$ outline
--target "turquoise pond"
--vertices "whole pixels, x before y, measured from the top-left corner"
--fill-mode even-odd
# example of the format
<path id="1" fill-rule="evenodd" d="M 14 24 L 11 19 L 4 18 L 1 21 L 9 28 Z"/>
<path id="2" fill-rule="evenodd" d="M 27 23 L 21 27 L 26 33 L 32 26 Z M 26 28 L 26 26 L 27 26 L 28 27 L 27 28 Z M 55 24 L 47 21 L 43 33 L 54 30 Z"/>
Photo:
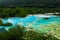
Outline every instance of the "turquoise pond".
<path id="1" fill-rule="evenodd" d="M 18 24 L 19 25 L 21 25 L 25 27 L 30 27 L 36 29 L 42 29 L 41 25 L 48 25 L 52 23 L 60 23 L 60 17 L 52 15 L 28 15 L 27 17 L 23 18 L 16 17 L 12 17 L 7 19 L 2 19 L 3 23 L 5 23 L 9 22 L 13 24 L 13 26 L 14 26 Z M 12 26 L 6 26 L 4 27 L 5 26 L 0 26 L 0 28 L 3 28 L 8 29 L 12 27 Z M 44 18 L 48 18 L 49 19 L 44 19 Z M 39 26 L 41 27 L 38 27 Z"/>

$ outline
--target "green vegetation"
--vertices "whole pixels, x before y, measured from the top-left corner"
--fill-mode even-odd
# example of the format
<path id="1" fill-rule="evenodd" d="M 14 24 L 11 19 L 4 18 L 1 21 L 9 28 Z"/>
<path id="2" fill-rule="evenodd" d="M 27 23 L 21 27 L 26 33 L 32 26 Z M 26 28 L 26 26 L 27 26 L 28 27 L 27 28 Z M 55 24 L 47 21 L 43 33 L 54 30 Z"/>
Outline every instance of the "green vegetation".
<path id="1" fill-rule="evenodd" d="M 0 25 L 4 24 L 3 23 L 1 19 L 0 21 Z"/>
<path id="2" fill-rule="evenodd" d="M 57 12 L 60 13 L 60 8 L 42 8 L 30 7 L 17 7 L 13 8 L 0 8 L 0 15 L 1 13 L 0 18 L 4 18 L 15 17 L 24 17 L 28 15 L 26 14 L 40 14 L 49 13 L 53 13 Z"/>
<path id="3" fill-rule="evenodd" d="M 18 7 L 14 8 L 0 8 L 0 13 L 1 13 L 0 17 L 3 18 L 14 17 L 24 17 L 28 14 L 26 14 L 26 10 L 23 9 L 25 8 L 21 8 Z"/>
<path id="4" fill-rule="evenodd" d="M 45 33 L 41 33 L 33 31 L 34 30 L 27 31 L 25 27 L 21 26 L 16 26 L 18 27 L 11 28 L 6 32 L 0 33 L 0 40 L 60 40 L 58 39 L 52 35 L 50 33 L 49 35 Z"/>
<path id="5" fill-rule="evenodd" d="M 8 22 L 4 24 L 3 23 L 1 19 L 0 21 L 0 26 L 14 26 L 12 24 Z"/>

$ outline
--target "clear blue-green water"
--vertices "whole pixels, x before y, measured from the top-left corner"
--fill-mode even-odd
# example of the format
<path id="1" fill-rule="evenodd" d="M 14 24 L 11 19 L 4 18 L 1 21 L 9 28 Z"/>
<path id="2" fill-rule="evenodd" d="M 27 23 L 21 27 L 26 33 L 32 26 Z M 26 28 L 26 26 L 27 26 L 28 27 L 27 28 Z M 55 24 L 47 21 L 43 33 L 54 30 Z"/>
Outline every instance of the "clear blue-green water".
<path id="1" fill-rule="evenodd" d="M 52 15 L 30 15 L 24 18 L 14 17 L 13 17 L 6 19 L 1 20 L 4 22 L 2 23 L 6 23 L 9 22 L 13 24 L 13 26 L 14 26 L 18 24 L 19 25 L 21 25 L 25 27 L 30 27 L 36 29 L 43 30 L 45 29 L 42 29 L 41 25 L 48 25 L 52 23 L 60 23 L 60 17 Z M 4 27 L 5 26 L 0 26 L 0 28 L 3 28 L 8 29 L 12 27 L 12 26 L 6 26 Z M 43 19 L 47 17 L 49 19 Z M 39 28 L 39 26 L 40 26 L 40 27 Z"/>

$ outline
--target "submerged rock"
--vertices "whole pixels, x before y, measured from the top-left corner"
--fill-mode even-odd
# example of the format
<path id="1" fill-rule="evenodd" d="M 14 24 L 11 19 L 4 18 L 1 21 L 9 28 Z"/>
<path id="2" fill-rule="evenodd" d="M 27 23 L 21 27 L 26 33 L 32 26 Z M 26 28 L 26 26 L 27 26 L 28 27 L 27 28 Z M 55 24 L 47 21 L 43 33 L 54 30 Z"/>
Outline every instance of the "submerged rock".
<path id="1" fill-rule="evenodd" d="M 2 25 L 3 26 L 12 26 L 14 25 L 8 22 Z"/>
<path id="2" fill-rule="evenodd" d="M 13 24 L 9 22 L 8 22 L 4 24 L 0 18 L 0 26 L 13 26 Z"/>
<path id="3" fill-rule="evenodd" d="M 4 28 L 0 28 L 0 33 L 8 31 Z"/>
<path id="4" fill-rule="evenodd" d="M 50 18 L 46 17 L 47 18 L 43 18 L 47 20 Z"/>

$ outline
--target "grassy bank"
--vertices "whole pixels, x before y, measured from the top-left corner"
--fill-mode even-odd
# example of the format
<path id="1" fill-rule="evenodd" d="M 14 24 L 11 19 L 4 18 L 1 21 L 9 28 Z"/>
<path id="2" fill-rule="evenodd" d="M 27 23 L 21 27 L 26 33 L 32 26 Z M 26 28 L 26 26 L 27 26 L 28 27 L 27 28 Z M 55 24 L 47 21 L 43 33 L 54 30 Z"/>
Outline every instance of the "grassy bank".
<path id="1" fill-rule="evenodd" d="M 11 28 L 7 31 L 2 33 L 0 33 L 0 40 L 59 40 L 59 39 L 50 34 L 49 35 L 45 33 L 41 33 L 33 31 L 32 29 L 28 31 L 27 30 L 27 29 L 22 26 L 16 26 L 15 28 Z"/>

